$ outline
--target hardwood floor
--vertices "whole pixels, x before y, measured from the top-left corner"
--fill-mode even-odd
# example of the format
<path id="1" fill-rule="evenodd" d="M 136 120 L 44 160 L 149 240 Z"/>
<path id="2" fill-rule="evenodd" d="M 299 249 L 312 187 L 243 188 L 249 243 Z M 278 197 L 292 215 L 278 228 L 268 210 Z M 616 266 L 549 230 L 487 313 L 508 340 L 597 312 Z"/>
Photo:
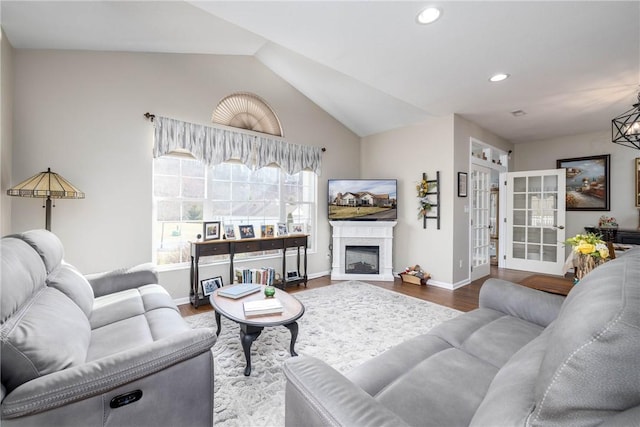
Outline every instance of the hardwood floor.
<path id="1" fill-rule="evenodd" d="M 514 270 L 502 269 L 492 266 L 490 276 L 485 277 L 453 291 L 433 286 L 419 286 L 403 282 L 398 277 L 392 282 L 367 282 L 380 287 L 462 311 L 470 311 L 478 307 L 478 298 L 480 289 L 483 283 L 490 277 L 498 278 L 518 283 L 536 273 Z M 306 289 L 312 289 L 331 285 L 340 282 L 331 280 L 328 275 L 308 281 L 308 286 L 291 287 L 286 290 L 290 293 L 302 292 Z M 210 305 L 206 304 L 195 309 L 189 304 L 178 306 L 183 317 L 201 313 L 212 309 Z"/>

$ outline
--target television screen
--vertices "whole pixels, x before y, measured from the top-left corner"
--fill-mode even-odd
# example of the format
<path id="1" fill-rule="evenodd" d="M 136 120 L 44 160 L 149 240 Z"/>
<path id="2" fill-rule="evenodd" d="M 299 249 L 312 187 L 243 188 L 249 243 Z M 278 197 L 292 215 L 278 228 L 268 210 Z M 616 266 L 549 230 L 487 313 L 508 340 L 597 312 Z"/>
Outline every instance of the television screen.
<path id="1" fill-rule="evenodd" d="M 397 180 L 393 179 L 329 179 L 328 184 L 328 216 L 331 221 L 346 220 L 392 221 L 397 219 Z"/>

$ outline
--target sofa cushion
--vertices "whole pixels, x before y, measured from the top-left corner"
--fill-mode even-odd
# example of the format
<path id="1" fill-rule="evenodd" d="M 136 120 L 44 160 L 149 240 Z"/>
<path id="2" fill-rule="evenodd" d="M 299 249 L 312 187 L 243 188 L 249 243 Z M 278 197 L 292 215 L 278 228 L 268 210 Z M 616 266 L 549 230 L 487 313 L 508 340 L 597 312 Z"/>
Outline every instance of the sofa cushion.
<path id="1" fill-rule="evenodd" d="M 526 420 L 534 408 L 534 394 L 536 381 L 542 359 L 547 348 L 551 326 L 546 329 L 536 338 L 520 349 L 499 371 L 491 383 L 483 400 L 469 425 L 481 427 L 492 426 L 511 426 L 526 425 Z"/>
<path id="2" fill-rule="evenodd" d="M 589 274 L 569 293 L 551 332 L 548 348 L 542 363 L 536 388 L 536 399 L 538 403 L 531 419 L 532 425 L 577 423 L 585 425 L 596 425 L 616 411 L 621 411 L 640 404 L 640 369 L 637 370 L 640 353 L 640 256 L 622 256 L 597 268 Z"/>
<path id="3" fill-rule="evenodd" d="M 28 244 L 17 238 L 3 238 L 2 242 L 0 274 L 0 287 L 2 294 L 0 300 L 0 318 L 2 324 L 19 309 L 32 295 L 44 288 L 46 275 L 45 267 L 41 259 Z"/>
<path id="4" fill-rule="evenodd" d="M 480 308 L 440 324 L 427 333 L 406 341 L 357 367 L 346 375 L 350 380 L 362 388 L 388 409 L 395 413 L 410 425 L 468 425 L 497 372 L 516 353 L 542 333 L 543 327 L 492 309 Z"/>
<path id="5" fill-rule="evenodd" d="M 42 259 L 45 265 L 47 273 L 54 271 L 61 262 L 64 256 L 64 249 L 61 241 L 55 234 L 43 229 L 38 229 L 24 232 L 14 236 L 21 239 L 22 239 L 34 249 Z"/>
<path id="6" fill-rule="evenodd" d="M 110 323 L 114 323 L 132 317 L 137 316 L 158 308 L 166 308 L 178 312 L 177 307 L 166 290 L 159 285 L 151 284 L 95 298 L 93 309 L 90 319 L 91 329 L 97 329 Z"/>
<path id="7" fill-rule="evenodd" d="M 388 386 L 375 397 L 383 406 L 395 413 L 409 425 L 418 426 L 459 426 L 468 425 L 498 369 L 491 365 L 465 352 L 455 348 L 449 348 L 433 356 L 410 368 L 396 381 Z"/>
<path id="8" fill-rule="evenodd" d="M 1 368 L 2 383 L 10 392 L 18 386 L 31 379 L 84 363 L 87 353 L 91 333 L 87 317 L 75 303 L 57 289 L 44 287 L 2 325 Z"/>
<path id="9" fill-rule="evenodd" d="M 138 288 L 96 298 L 92 315 L 90 320 L 92 329 L 87 361 L 91 361 L 117 353 L 141 345 L 150 343 L 175 334 L 189 330 L 189 326 L 184 321 L 167 291 L 159 285 L 145 285 Z"/>
<path id="10" fill-rule="evenodd" d="M 94 296 L 92 288 L 87 280 L 76 268 L 69 264 L 63 262 L 57 269 L 50 273 L 47 279 L 47 285 L 62 292 L 77 304 L 89 319 L 93 306 Z"/>

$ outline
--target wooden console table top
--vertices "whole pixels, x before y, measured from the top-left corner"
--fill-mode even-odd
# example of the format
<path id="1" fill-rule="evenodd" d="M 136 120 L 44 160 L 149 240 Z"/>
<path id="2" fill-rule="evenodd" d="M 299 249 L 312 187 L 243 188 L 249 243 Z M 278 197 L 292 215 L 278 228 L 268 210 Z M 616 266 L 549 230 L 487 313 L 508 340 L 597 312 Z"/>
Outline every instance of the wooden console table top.
<path id="1" fill-rule="evenodd" d="M 520 281 L 519 284 L 534 289 L 556 294 L 566 296 L 573 287 L 573 283 L 572 279 L 563 277 L 538 274 L 535 274 Z"/>

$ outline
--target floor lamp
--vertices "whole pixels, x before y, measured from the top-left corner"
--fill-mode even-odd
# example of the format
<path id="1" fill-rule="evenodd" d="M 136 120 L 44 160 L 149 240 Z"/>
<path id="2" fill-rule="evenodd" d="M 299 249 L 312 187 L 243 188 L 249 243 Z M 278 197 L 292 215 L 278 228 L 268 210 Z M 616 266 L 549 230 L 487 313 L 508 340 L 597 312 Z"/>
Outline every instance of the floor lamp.
<path id="1" fill-rule="evenodd" d="M 11 196 L 45 198 L 45 226 L 47 230 L 51 231 L 51 211 L 52 203 L 51 199 L 61 198 L 72 199 L 83 199 L 86 195 L 61 176 L 54 172 L 49 168 L 45 172 L 41 172 L 22 182 L 7 191 L 7 194 Z"/>

